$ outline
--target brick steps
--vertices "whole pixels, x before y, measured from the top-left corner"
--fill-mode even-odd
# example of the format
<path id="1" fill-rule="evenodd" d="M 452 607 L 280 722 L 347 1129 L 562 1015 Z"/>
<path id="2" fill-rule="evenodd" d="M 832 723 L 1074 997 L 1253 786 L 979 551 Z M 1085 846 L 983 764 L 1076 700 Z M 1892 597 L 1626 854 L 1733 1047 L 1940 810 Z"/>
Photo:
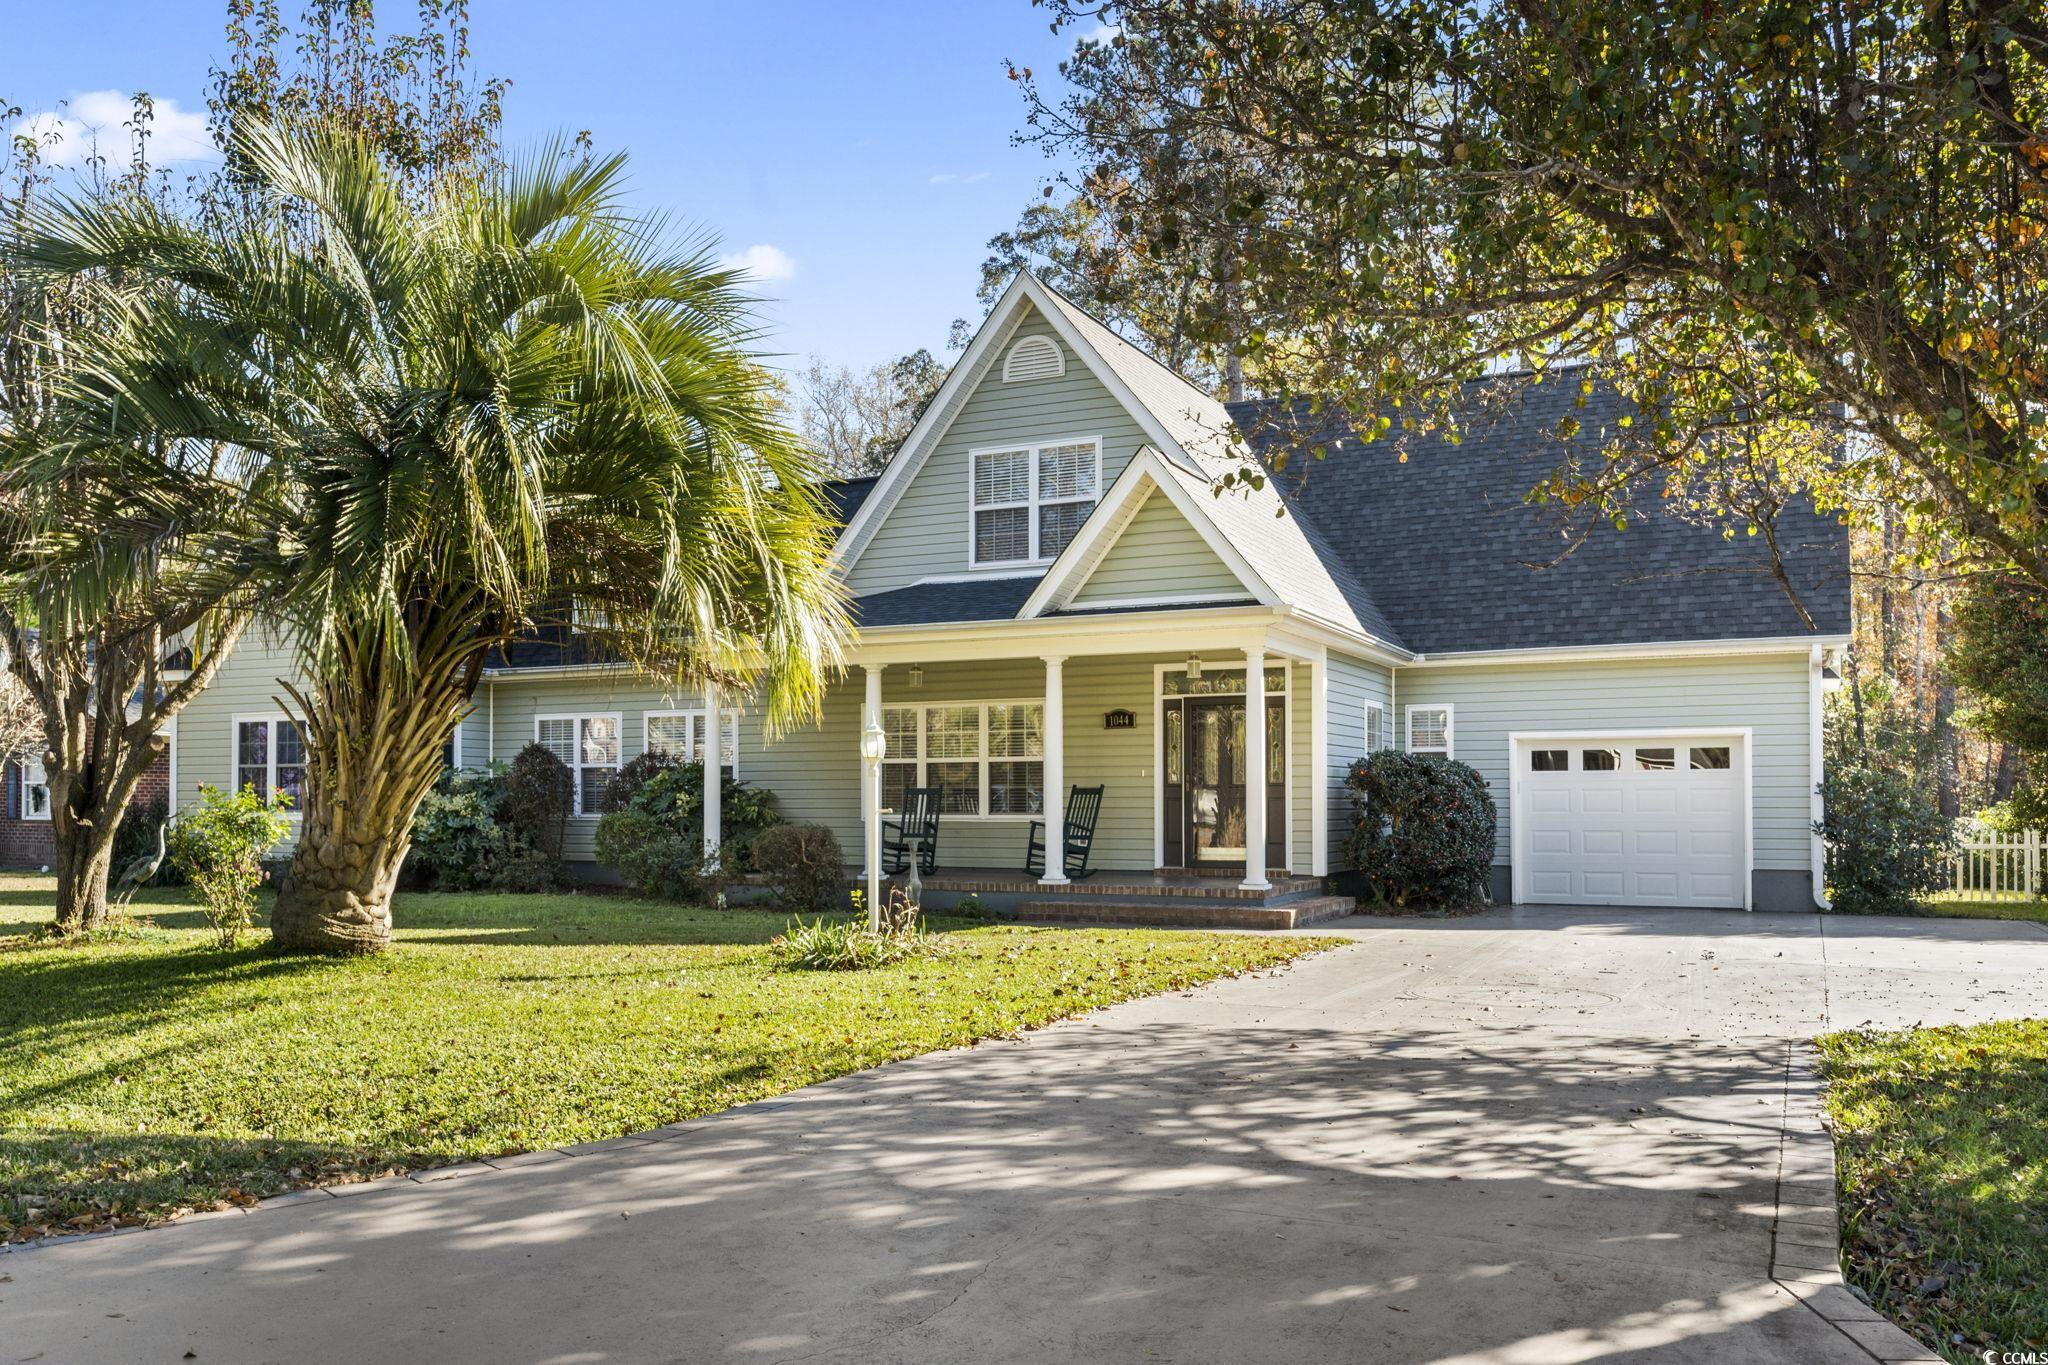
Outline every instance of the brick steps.
<path id="1" fill-rule="evenodd" d="M 1156 897 L 1128 898 L 1095 897 L 1025 902 L 1014 912 L 1017 921 L 1033 923 L 1072 923 L 1261 930 L 1294 929 L 1351 914 L 1355 906 L 1353 897 L 1297 894 L 1275 904 L 1235 903 L 1223 898 L 1194 901 Z"/>

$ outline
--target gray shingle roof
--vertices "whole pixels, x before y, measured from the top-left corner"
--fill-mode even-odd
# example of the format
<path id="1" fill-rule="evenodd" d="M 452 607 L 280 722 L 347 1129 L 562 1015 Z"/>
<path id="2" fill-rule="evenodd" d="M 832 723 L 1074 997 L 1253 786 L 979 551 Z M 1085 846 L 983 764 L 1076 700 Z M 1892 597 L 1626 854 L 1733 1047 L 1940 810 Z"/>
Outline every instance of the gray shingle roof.
<path id="1" fill-rule="evenodd" d="M 1405 645 L 1426 654 L 1499 649 L 1783 637 L 1809 633 L 1775 579 L 1762 538 L 1725 539 L 1718 528 L 1688 523 L 1661 509 L 1654 489 L 1637 490 L 1637 508 L 1623 533 L 1603 525 L 1563 561 L 1542 569 L 1568 547 L 1555 506 L 1526 505 L 1525 493 L 1559 466 L 1565 454 L 1553 433 L 1561 417 L 1574 416 L 1583 424 L 1575 444 L 1588 454 L 1598 450 L 1627 407 L 1619 394 L 1602 386 L 1575 408 L 1578 384 L 1515 377 L 1481 382 L 1519 386 L 1510 400 L 1476 420 L 1459 445 L 1426 435 L 1410 440 L 1405 464 L 1391 442 L 1361 443 L 1338 414 L 1295 412 L 1292 428 L 1329 447 L 1325 460 L 1295 459 L 1282 483 L 1317 544 L 1341 558 L 1370 589 Z M 1789 576 L 1822 635 L 1847 634 L 1851 616 L 1847 529 L 1802 502 L 1781 516 L 1779 534 Z M 1267 402 L 1232 404 L 1232 414 L 1262 452 L 1284 444 L 1291 419 Z"/>
<path id="2" fill-rule="evenodd" d="M 851 605 L 857 623 L 862 629 L 902 625 L 1012 620 L 1038 584 L 1036 577 L 953 582 L 922 583 L 859 597 Z"/>
<path id="3" fill-rule="evenodd" d="M 1313 528 L 1301 520 L 1280 516 L 1281 494 L 1271 482 L 1261 489 L 1236 488 L 1217 496 L 1213 482 L 1241 466 L 1242 449 L 1232 438 L 1232 417 L 1224 404 L 1121 336 L 1076 303 L 1040 282 L 1051 302 L 1129 389 L 1158 419 L 1188 460 L 1168 459 L 1177 477 L 1200 498 L 1217 526 L 1281 600 L 1311 617 L 1374 637 L 1398 648 L 1404 642 L 1368 587 L 1327 545 L 1318 545 Z"/>

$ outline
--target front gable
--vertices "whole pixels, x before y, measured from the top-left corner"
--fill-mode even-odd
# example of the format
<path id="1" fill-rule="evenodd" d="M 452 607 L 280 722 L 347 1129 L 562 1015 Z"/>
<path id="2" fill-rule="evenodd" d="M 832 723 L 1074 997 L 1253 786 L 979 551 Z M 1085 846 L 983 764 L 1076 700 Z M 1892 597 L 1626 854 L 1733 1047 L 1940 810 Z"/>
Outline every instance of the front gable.
<path id="1" fill-rule="evenodd" d="M 1136 417 L 1101 381 L 1035 306 L 1025 303 L 1006 326 L 992 317 L 988 327 L 998 330 L 942 429 L 933 432 L 920 462 L 890 501 L 845 570 L 849 589 L 858 596 L 900 588 L 934 576 L 1040 573 L 1051 556 L 979 570 L 972 560 L 974 453 L 1099 442 L 1100 467 L 1093 492 L 1097 500 L 1148 438 Z M 1005 364 L 1020 341 L 1027 342 L 1022 361 L 1005 379 Z"/>
<path id="2" fill-rule="evenodd" d="M 1154 485 L 1068 599 L 1069 608 L 1104 608 L 1147 604 L 1248 601 L 1253 594 L 1163 490 Z"/>

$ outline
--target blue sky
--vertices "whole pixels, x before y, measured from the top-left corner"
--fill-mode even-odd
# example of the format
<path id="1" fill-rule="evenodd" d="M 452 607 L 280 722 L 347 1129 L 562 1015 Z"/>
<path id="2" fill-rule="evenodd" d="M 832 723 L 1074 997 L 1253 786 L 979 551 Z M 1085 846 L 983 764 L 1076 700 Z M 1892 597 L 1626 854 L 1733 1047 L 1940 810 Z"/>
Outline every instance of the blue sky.
<path id="1" fill-rule="evenodd" d="M 1048 75 L 1076 35 L 1052 36 L 1046 13 L 1024 0 L 967 0 L 963 3 L 872 3 L 867 0 L 708 3 L 643 0 L 476 0 L 471 28 L 479 70 L 511 79 L 506 138 L 513 147 L 588 128 L 600 148 L 628 150 L 636 204 L 715 231 L 732 254 L 763 246 L 751 259 L 765 264 L 771 350 L 866 365 L 923 345 L 939 351 L 954 316 L 980 317 L 974 294 L 987 237 L 1010 226 L 1041 185 L 1049 165 L 1036 149 L 1011 146 L 1024 107 L 1002 64 L 1008 57 Z M 9 18 L 10 50 L 0 53 L 0 98 L 36 115 L 69 100 L 73 125 L 111 122 L 118 102 L 93 93 L 144 90 L 190 114 L 203 114 L 205 71 L 222 52 L 222 0 L 69 0 L 64 5 L 28 5 Z M 165 140 L 196 151 L 197 122 L 172 115 Z M 411 6 L 388 0 L 380 8 L 401 19 Z"/>

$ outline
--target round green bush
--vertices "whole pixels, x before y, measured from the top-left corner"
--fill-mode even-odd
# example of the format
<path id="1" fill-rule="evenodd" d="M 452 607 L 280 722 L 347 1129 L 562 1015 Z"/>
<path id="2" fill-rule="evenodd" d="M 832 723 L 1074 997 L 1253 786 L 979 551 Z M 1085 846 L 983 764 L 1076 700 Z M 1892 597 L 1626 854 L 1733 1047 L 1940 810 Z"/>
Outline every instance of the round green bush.
<path id="1" fill-rule="evenodd" d="M 783 908 L 797 914 L 815 914 L 846 909 L 849 899 L 842 849 L 834 833 L 822 825 L 803 823 L 773 825 L 755 834 L 751 847 L 751 862 Z"/>
<path id="2" fill-rule="evenodd" d="M 1344 849 L 1350 866 L 1364 876 L 1375 900 L 1400 909 L 1464 908 L 1484 903 L 1488 898 L 1498 813 L 1484 779 L 1468 765 L 1435 755 L 1414 755 L 1388 750 L 1354 761 L 1347 778 L 1355 819 Z"/>
<path id="3" fill-rule="evenodd" d="M 1833 909 L 1843 913 L 1918 914 L 1920 896 L 1947 887 L 1953 850 L 1953 822 L 1943 814 L 1922 780 L 1867 757 L 1839 756 L 1831 760 L 1821 790 L 1824 818 L 1814 826 L 1826 845 L 1826 870 Z"/>

